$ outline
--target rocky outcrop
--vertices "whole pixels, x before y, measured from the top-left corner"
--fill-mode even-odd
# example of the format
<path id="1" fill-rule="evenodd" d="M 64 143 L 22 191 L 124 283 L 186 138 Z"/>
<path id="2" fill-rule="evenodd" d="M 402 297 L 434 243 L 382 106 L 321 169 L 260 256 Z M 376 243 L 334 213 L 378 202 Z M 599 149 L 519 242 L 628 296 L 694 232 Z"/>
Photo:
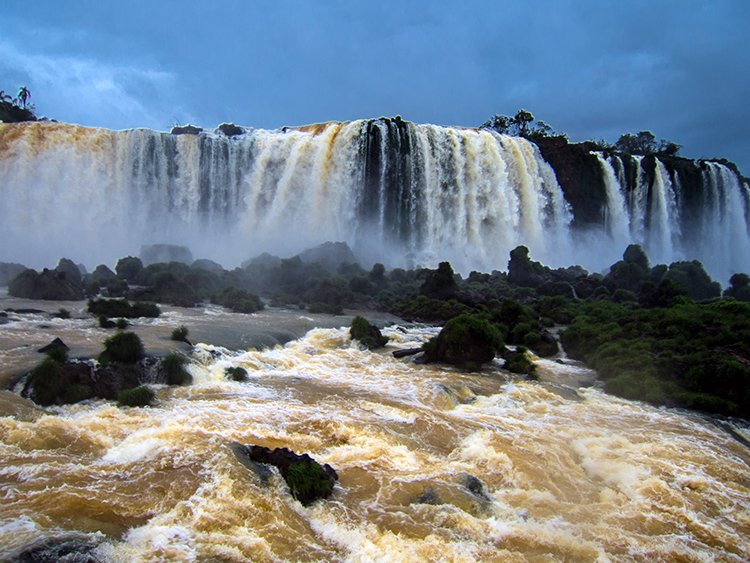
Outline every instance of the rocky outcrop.
<path id="1" fill-rule="evenodd" d="M 175 126 L 171 129 L 170 133 L 173 135 L 198 135 L 203 132 L 203 128 L 195 126 L 189 124 L 184 126 Z"/>
<path id="2" fill-rule="evenodd" d="M 220 275 L 225 272 L 224 268 L 218 263 L 208 259 L 197 259 L 192 263 L 191 268 L 206 271 L 215 274 Z"/>
<path id="3" fill-rule="evenodd" d="M 298 255 L 299 259 L 304 263 L 308 264 L 317 263 L 324 267 L 328 271 L 335 272 L 341 264 L 350 264 L 357 263 L 357 259 L 349 246 L 344 242 L 326 242 L 322 244 L 304 251 Z"/>
<path id="4" fill-rule="evenodd" d="M 290 489 L 292 496 L 306 506 L 318 500 L 330 497 L 338 477 L 336 471 L 328 464 L 321 465 L 307 454 L 298 454 L 286 448 L 280 448 L 272 449 L 260 446 L 250 445 L 249 446 L 233 443 L 231 446 L 234 453 L 242 463 L 258 474 L 262 481 L 267 480 L 267 474 L 256 468 L 251 464 L 271 465 L 277 467 Z"/>
<path id="5" fill-rule="evenodd" d="M 45 269 L 40 273 L 28 268 L 11 281 L 8 287 L 8 293 L 15 297 L 45 300 L 80 300 L 84 298 L 84 292 L 81 286 L 68 279 L 65 273 L 55 270 Z"/>
<path id="6" fill-rule="evenodd" d="M 67 279 L 79 285 L 82 281 L 82 274 L 79 268 L 72 260 L 65 258 L 61 258 L 58 263 L 55 269 L 58 272 L 64 273 Z"/>
<path id="7" fill-rule="evenodd" d="M 379 328 L 367 321 L 364 317 L 356 316 L 351 323 L 350 332 L 350 337 L 354 340 L 358 340 L 362 345 L 366 346 L 369 350 L 380 348 L 387 344 L 388 338 L 383 336 Z"/>
<path id="8" fill-rule="evenodd" d="M 485 363 L 490 362 L 503 347 L 501 334 L 495 326 L 483 317 L 469 314 L 463 314 L 448 321 L 436 338 L 429 341 L 424 347 L 426 362 L 443 362 L 475 369 Z"/>
<path id="9" fill-rule="evenodd" d="M 17 263 L 12 263 L 0 262 L 0 286 L 8 286 L 11 281 L 24 271 L 28 269 L 27 267 Z"/>
<path id="10" fill-rule="evenodd" d="M 217 127 L 217 131 L 220 132 L 226 136 L 229 137 L 241 135 L 245 133 L 245 129 L 232 123 L 222 123 Z"/>

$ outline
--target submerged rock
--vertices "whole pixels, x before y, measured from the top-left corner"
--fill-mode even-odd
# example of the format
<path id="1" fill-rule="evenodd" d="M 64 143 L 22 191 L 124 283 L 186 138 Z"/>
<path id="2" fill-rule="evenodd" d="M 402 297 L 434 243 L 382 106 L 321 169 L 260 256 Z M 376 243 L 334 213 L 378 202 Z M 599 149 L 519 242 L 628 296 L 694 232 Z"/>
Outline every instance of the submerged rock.
<path id="1" fill-rule="evenodd" d="M 307 454 L 300 455 L 286 448 L 280 448 L 272 449 L 260 446 L 251 445 L 247 446 L 232 442 L 231 448 L 240 461 L 258 475 L 263 482 L 269 477 L 255 465 L 260 464 L 276 466 L 289 487 L 293 497 L 301 503 L 306 506 L 318 500 L 330 497 L 338 477 L 336 471 L 328 464 L 321 465 Z"/>

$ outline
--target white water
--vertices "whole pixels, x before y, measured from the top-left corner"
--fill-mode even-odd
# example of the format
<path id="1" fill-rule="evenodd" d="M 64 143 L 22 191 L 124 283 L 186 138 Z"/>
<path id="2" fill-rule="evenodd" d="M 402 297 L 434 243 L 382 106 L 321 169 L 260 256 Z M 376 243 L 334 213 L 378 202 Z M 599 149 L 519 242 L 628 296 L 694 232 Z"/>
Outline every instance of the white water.
<path id="1" fill-rule="evenodd" d="M 666 561 L 742 561 L 750 558 L 750 453 L 724 431 L 697 417 L 614 398 L 594 389 L 577 389 L 512 380 L 496 365 L 479 374 L 436 366 L 419 366 L 381 354 L 359 349 L 343 329 L 315 329 L 299 340 L 269 351 L 232 351 L 199 344 L 190 369 L 196 383 L 185 388 L 156 387 L 159 403 L 151 408 L 120 408 L 101 400 L 61 407 L 44 414 L 27 409 L 0 413 L 0 559 L 8 557 L 35 540 L 76 531 L 103 542 L 97 553 L 106 561 L 220 560 L 451 561 L 501 560 Z M 338 470 L 340 479 L 331 498 L 306 508 L 295 501 L 278 475 L 266 485 L 234 458 L 228 445 L 233 441 L 305 451 Z M 386 329 L 393 348 L 418 346 L 437 330 L 428 328 L 404 330 Z M 544 379 L 568 377 L 578 369 L 549 361 L 540 366 Z M 251 377 L 245 384 L 226 380 L 224 368 L 242 365 Z M 466 486 L 470 476 L 481 482 L 481 488 Z M 423 499 L 432 490 L 432 502 Z"/>

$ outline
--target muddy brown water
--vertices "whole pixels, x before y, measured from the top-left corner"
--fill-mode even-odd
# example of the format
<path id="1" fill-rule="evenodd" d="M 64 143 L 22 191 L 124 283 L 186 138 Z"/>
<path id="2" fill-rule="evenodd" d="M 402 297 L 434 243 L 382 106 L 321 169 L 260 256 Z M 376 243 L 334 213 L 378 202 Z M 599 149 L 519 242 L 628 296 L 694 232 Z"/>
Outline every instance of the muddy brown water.
<path id="1" fill-rule="evenodd" d="M 579 367 L 540 360 L 542 383 L 514 380 L 497 363 L 479 374 L 393 359 L 392 350 L 417 346 L 436 333 L 431 327 L 387 328 L 391 343 L 379 353 L 362 350 L 347 337 L 348 318 L 331 318 L 329 327 L 313 328 L 324 321 L 297 311 L 272 311 L 256 316 L 237 316 L 218 310 L 167 310 L 163 318 L 134 327 L 152 352 L 187 346 L 168 341 L 173 326 L 186 325 L 197 344 L 192 353 L 193 386 L 174 388 L 156 386 L 158 404 L 148 408 L 117 408 L 112 402 L 96 401 L 42 410 L 6 391 L 0 397 L 0 559 L 10 558 L 34 541 L 74 533 L 98 545 L 94 553 L 104 561 L 267 561 L 292 560 L 379 561 L 744 561 L 750 559 L 750 451 L 721 428 L 695 415 L 626 401 L 579 384 L 593 375 Z M 332 498 L 305 508 L 293 499 L 277 474 L 265 485 L 233 456 L 230 442 L 291 447 L 332 465 L 340 476 Z M 76 354 L 94 354 L 107 334 L 85 318 L 61 321 L 29 315 L 0 327 L 0 358 L 7 373 L 36 357 L 26 349 L 44 344 L 59 332 Z M 259 350 L 243 345 L 253 334 L 274 335 L 296 337 L 285 344 Z M 225 367 L 244 366 L 251 378 L 243 384 L 226 380 Z"/>

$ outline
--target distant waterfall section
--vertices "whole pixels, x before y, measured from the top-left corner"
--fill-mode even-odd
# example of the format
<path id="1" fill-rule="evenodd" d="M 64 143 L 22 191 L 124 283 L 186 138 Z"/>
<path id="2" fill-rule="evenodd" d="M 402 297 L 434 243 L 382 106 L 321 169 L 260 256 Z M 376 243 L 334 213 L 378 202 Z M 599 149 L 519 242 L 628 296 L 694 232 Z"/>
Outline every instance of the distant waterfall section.
<path id="1" fill-rule="evenodd" d="M 188 245 L 195 256 L 212 258 L 230 266 L 265 251 L 286 257 L 325 241 L 346 241 L 365 264 L 380 261 L 393 267 L 434 266 L 441 260 L 450 260 L 459 271 L 506 269 L 509 251 L 520 243 L 529 247 L 533 258 L 555 267 L 579 263 L 597 271 L 617 260 L 629 242 L 643 243 L 654 263 L 697 258 L 724 284 L 733 271 L 750 270 L 749 187 L 733 169 L 716 162 L 699 162 L 684 173 L 654 158 L 595 155 L 599 185 L 585 186 L 583 196 L 571 193 L 533 142 L 489 131 L 413 124 L 394 117 L 272 130 L 249 129 L 231 137 L 218 132 L 176 135 L 148 130 L 111 131 L 56 123 L 0 124 L 0 260 L 21 262 L 31 266 L 53 266 L 62 255 L 87 264 L 112 263 L 120 256 L 137 254 L 142 244 L 165 242 Z M 579 226 L 578 209 L 589 198 L 602 200 L 594 221 Z"/>
<path id="2" fill-rule="evenodd" d="M 606 197 L 602 206 L 602 225 L 615 253 L 630 241 L 641 244 L 647 252 L 653 264 L 696 259 L 702 262 L 707 270 L 717 280 L 726 285 L 732 273 L 750 271 L 750 187 L 745 179 L 727 165 L 712 161 L 689 161 L 685 159 L 660 159 L 653 156 L 604 155 L 600 152 L 592 152 L 601 167 L 603 184 Z"/>

